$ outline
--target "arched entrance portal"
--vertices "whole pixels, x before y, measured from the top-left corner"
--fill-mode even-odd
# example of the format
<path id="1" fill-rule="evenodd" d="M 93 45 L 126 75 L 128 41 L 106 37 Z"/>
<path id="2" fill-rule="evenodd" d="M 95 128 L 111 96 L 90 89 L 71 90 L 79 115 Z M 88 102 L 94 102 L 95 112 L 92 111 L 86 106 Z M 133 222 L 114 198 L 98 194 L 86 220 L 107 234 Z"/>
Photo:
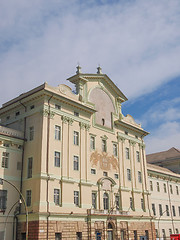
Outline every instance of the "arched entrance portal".
<path id="1" fill-rule="evenodd" d="M 112 224 L 110 223 L 108 223 L 107 235 L 107 239 L 110 240 L 114 240 L 114 229 Z"/>

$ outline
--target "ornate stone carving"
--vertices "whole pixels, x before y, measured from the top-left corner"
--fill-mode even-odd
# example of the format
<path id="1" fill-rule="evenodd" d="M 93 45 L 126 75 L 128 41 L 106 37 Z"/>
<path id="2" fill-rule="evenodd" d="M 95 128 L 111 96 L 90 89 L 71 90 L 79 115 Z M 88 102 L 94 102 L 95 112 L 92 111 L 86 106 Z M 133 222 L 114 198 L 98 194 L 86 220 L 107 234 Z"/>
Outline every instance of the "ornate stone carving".
<path id="1" fill-rule="evenodd" d="M 73 125 L 72 124 L 74 120 L 73 119 L 66 116 L 62 116 L 62 119 L 63 123 L 68 123 L 69 125 Z"/>
<path id="2" fill-rule="evenodd" d="M 101 154 L 96 151 L 95 152 L 91 154 L 90 159 L 90 160 L 92 164 L 92 166 L 98 166 L 99 163 L 99 167 L 103 170 L 110 170 L 111 168 L 117 170 L 118 170 L 118 162 L 116 158 L 115 159 L 114 155 L 110 156 L 108 156 L 108 154 L 103 152 L 102 154 Z"/>

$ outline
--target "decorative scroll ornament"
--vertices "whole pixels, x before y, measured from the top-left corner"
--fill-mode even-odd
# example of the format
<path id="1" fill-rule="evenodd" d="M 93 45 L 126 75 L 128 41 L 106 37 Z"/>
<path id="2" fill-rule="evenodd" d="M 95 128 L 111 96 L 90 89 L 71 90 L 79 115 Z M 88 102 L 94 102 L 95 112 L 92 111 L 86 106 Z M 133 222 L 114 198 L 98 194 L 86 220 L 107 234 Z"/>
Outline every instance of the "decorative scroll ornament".
<path id="1" fill-rule="evenodd" d="M 107 155 L 109 154 L 104 152 L 101 154 L 96 151 L 95 152 L 91 154 L 90 158 L 91 164 L 92 162 L 92 167 L 94 166 L 98 166 L 98 163 L 100 168 L 100 169 L 105 170 L 110 170 L 111 168 L 117 170 L 118 170 L 118 162 L 116 158 L 115 159 L 114 155 L 110 156 Z"/>

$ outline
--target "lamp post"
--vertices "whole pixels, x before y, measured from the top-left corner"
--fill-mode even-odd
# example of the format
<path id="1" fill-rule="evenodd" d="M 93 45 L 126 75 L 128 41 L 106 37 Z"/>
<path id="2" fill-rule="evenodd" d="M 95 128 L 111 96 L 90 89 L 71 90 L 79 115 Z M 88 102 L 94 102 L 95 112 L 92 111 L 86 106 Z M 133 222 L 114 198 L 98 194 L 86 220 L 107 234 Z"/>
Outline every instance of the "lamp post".
<path id="1" fill-rule="evenodd" d="M 166 211 L 167 213 L 167 210 L 165 210 L 160 216 L 158 220 L 158 234 L 159 236 L 158 236 L 160 240 L 160 229 L 159 223 L 161 218 Z"/>
<path id="2" fill-rule="evenodd" d="M 7 180 L 6 180 L 2 178 L 0 178 L 0 184 L 3 185 L 3 182 L 7 182 L 9 184 L 14 188 L 16 189 L 16 190 L 20 195 L 23 201 L 25 207 L 26 215 L 26 240 L 28 240 L 28 211 L 27 207 L 26 202 L 23 195 L 22 194 L 16 186 Z"/>

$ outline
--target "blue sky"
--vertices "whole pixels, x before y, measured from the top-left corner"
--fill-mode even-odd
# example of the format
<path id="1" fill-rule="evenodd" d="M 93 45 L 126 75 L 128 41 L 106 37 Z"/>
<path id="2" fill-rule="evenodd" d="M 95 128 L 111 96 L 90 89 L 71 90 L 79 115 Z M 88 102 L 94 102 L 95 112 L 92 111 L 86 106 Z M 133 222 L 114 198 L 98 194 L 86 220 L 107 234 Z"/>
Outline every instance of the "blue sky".
<path id="1" fill-rule="evenodd" d="M 148 153 L 165 150 L 173 146 L 179 148 L 180 130 L 179 82 L 180 78 L 180 0 L 129 0 L 67 0 L 30 0 L 15 0 L 11 1 L 1 0 L 0 5 L 0 77 L 1 81 L 0 96 L 0 104 L 47 81 L 51 85 L 56 86 L 62 83 L 66 83 L 66 79 L 75 73 L 77 62 L 81 63 L 83 73 L 96 73 L 96 67 L 100 64 L 104 73 L 108 75 L 128 98 L 128 102 L 123 105 L 123 113 L 132 115 L 145 129 L 151 133 L 145 140 Z"/>

